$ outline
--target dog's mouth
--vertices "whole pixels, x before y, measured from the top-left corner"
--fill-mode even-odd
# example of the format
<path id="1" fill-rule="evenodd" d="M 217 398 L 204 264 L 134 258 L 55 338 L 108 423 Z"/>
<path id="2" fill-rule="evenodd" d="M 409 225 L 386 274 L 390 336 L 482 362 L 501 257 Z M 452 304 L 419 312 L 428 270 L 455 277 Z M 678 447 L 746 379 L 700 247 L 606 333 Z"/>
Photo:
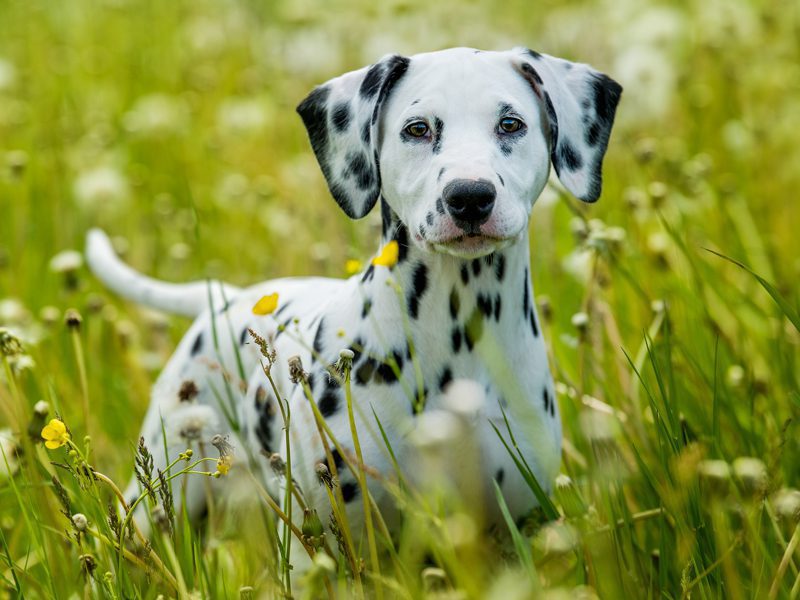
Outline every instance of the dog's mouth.
<path id="1" fill-rule="evenodd" d="M 504 248 L 514 243 L 516 236 L 512 237 L 497 237 L 480 234 L 469 233 L 449 239 L 436 242 L 429 242 L 430 246 L 434 251 L 451 255 L 456 257 L 469 259 L 485 256 Z"/>

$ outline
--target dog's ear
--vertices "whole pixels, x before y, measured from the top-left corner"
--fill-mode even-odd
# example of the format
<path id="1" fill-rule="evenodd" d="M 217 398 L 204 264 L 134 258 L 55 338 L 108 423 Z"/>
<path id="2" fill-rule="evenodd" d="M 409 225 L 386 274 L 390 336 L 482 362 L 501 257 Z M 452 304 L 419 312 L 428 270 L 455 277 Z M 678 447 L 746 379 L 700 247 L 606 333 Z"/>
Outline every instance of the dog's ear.
<path id="1" fill-rule="evenodd" d="M 559 179 L 574 196 L 586 202 L 595 202 L 601 194 L 602 180 L 602 165 L 622 88 L 616 81 L 586 65 L 572 62 L 522 48 L 511 51 L 514 67 L 528 81 L 543 105 L 550 128 L 551 138 L 551 160 Z"/>
<path id="2" fill-rule="evenodd" d="M 381 186 L 377 139 L 379 114 L 391 89 L 408 68 L 409 59 L 398 55 L 388 55 L 373 65 L 342 75 L 316 88 L 296 108 L 305 125 L 312 147 L 334 198 L 349 217 L 356 219 L 365 216 L 375 204 L 379 196 Z"/>

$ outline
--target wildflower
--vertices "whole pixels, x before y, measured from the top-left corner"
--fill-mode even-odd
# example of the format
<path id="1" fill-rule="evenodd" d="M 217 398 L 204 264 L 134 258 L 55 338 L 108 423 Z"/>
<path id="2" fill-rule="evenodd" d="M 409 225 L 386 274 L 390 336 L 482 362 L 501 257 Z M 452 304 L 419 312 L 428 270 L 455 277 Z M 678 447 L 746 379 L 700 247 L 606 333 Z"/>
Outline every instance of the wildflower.
<path id="1" fill-rule="evenodd" d="M 763 462 L 759 459 L 751 457 L 738 457 L 733 462 L 733 467 L 734 475 L 740 484 L 743 495 L 760 495 L 766 490 L 768 483 L 768 476 L 766 468 Z"/>
<path id="2" fill-rule="evenodd" d="M 178 392 L 178 397 L 181 402 L 190 402 L 196 398 L 200 391 L 194 381 L 190 380 L 185 380 L 181 385 Z"/>
<path id="3" fill-rule="evenodd" d="M 79 312 L 75 309 L 68 309 L 65 314 L 64 321 L 67 327 L 75 330 L 79 329 L 82 323 L 82 318 Z"/>
<path id="4" fill-rule="evenodd" d="M 335 485 L 335 481 L 327 465 L 322 462 L 316 463 L 315 471 L 318 478 L 320 484 L 323 484 L 332 490 Z"/>
<path id="5" fill-rule="evenodd" d="M 6 357 L 13 357 L 23 353 L 23 348 L 19 338 L 15 336 L 12 332 L 4 328 L 0 328 L 0 354 Z"/>
<path id="6" fill-rule="evenodd" d="M 218 459 L 217 464 L 217 473 L 214 473 L 216 477 L 218 472 L 221 475 L 227 475 L 233 463 L 233 457 L 230 455 L 223 455 Z"/>
<path id="7" fill-rule="evenodd" d="M 393 267 L 398 262 L 399 252 L 399 245 L 396 240 L 392 240 L 385 245 L 377 256 L 372 259 L 371 264 L 377 266 Z"/>
<path id="8" fill-rule="evenodd" d="M 272 453 L 269 457 L 270 466 L 275 473 L 279 476 L 285 475 L 286 469 L 286 465 L 280 454 L 276 453 Z"/>
<path id="9" fill-rule="evenodd" d="M 105 166 L 95 168 L 80 174 L 74 184 L 73 191 L 76 201 L 81 207 L 89 209 L 111 208 L 120 207 L 125 204 L 130 195 L 128 181 L 121 172 L 114 168 Z"/>
<path id="10" fill-rule="evenodd" d="M 218 434 L 213 436 L 211 440 L 211 444 L 216 448 L 221 456 L 227 456 L 233 454 L 233 447 L 228 440 L 228 436 L 223 436 Z"/>
<path id="11" fill-rule="evenodd" d="M 45 446 L 49 449 L 56 449 L 68 443 L 70 439 L 70 435 L 64 423 L 59 419 L 53 419 L 41 430 L 41 436 L 45 441 Z"/>
<path id="12" fill-rule="evenodd" d="M 72 522 L 77 532 L 84 532 L 88 525 L 88 521 L 85 515 L 81 513 L 75 513 L 72 517 Z"/>
<path id="13" fill-rule="evenodd" d="M 139 98 L 130 110 L 124 115 L 123 120 L 124 127 L 130 132 L 143 137 L 157 138 L 182 131 L 187 127 L 189 119 L 187 107 L 182 99 L 165 94 L 151 94 Z"/>
<path id="14" fill-rule="evenodd" d="M 778 516 L 792 524 L 800 522 L 800 490 L 784 488 L 778 491 L 773 498 L 773 505 Z"/>
<path id="15" fill-rule="evenodd" d="M 41 401 L 36 402 L 33 408 L 34 413 L 38 416 L 46 417 L 50 410 L 50 406 L 49 403 L 43 400 L 39 400 Z"/>
<path id="16" fill-rule="evenodd" d="M 323 526 L 316 510 L 305 508 L 301 529 L 304 541 L 315 549 L 319 549 L 324 544 L 324 535 Z"/>
<path id="17" fill-rule="evenodd" d="M 580 332 L 584 332 L 587 328 L 589 323 L 589 319 L 588 315 L 584 312 L 579 312 L 574 314 L 571 318 L 571 322 L 573 326 Z"/>
<path id="18" fill-rule="evenodd" d="M 566 516 L 570 518 L 577 518 L 587 513 L 587 507 L 577 487 L 571 478 L 565 474 L 561 474 L 556 477 L 555 484 L 555 494 Z"/>
<path id="19" fill-rule="evenodd" d="M 345 377 L 345 372 L 349 372 L 352 368 L 355 355 L 351 349 L 345 348 L 340 351 L 339 355 L 339 359 L 334 366 L 334 370 L 342 377 Z"/>
<path id="20" fill-rule="evenodd" d="M 0 478 L 5 478 L 13 476 L 19 469 L 18 457 L 21 449 L 18 444 L 10 429 L 6 428 L 0 431 Z"/>
<path id="21" fill-rule="evenodd" d="M 308 374 L 304 372 L 301 360 L 299 356 L 295 355 L 288 359 L 289 373 L 290 382 L 295 383 L 306 382 L 308 379 Z"/>
<path id="22" fill-rule="evenodd" d="M 180 439 L 185 443 L 201 440 L 207 431 L 216 429 L 218 420 L 216 413 L 212 407 L 206 405 L 192 404 L 182 404 L 166 417 L 166 423 L 167 437 L 170 442 Z"/>
<path id="23" fill-rule="evenodd" d="M 65 250 L 52 257 L 49 263 L 49 269 L 53 272 L 63 274 L 67 279 L 74 278 L 74 274 L 83 266 L 83 257 L 80 252 L 73 250 Z"/>
<path id="24" fill-rule="evenodd" d="M 234 135 L 251 135 L 260 131 L 266 126 L 268 119 L 266 108 L 263 102 L 255 98 L 232 98 L 223 102 L 217 113 L 217 125 L 223 133 Z"/>
<path id="25" fill-rule="evenodd" d="M 253 307 L 252 312 L 256 315 L 268 315 L 272 313 L 277 309 L 278 303 L 278 292 L 263 296 Z"/>
<path id="26" fill-rule="evenodd" d="M 362 270 L 363 266 L 362 262 L 357 259 L 348 259 L 345 264 L 345 271 L 347 275 L 353 275 L 360 272 Z"/>

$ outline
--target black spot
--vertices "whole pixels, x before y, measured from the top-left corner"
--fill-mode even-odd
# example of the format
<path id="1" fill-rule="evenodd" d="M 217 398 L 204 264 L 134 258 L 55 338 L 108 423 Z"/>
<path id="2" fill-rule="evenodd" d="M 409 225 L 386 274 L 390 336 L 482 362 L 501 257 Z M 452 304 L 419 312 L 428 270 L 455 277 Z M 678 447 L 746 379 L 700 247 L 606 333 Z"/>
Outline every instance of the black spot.
<path id="1" fill-rule="evenodd" d="M 453 376 L 451 368 L 448 366 L 444 368 L 444 369 L 439 379 L 439 389 L 443 391 L 448 384 L 453 380 Z"/>
<path id="2" fill-rule="evenodd" d="M 542 86 L 544 83 L 541 77 L 533 66 L 528 63 L 523 62 L 520 67 L 523 73 L 530 77 L 534 82 L 540 86 Z"/>
<path id="3" fill-rule="evenodd" d="M 491 299 L 487 296 L 483 294 L 478 294 L 477 299 L 477 306 L 481 313 L 487 317 L 491 315 L 493 308 Z"/>
<path id="4" fill-rule="evenodd" d="M 581 168 L 583 164 L 582 158 L 579 152 L 566 140 L 563 140 L 559 151 L 560 157 L 567 169 L 571 171 L 575 171 Z"/>
<path id="5" fill-rule="evenodd" d="M 504 180 L 502 176 L 498 173 L 496 173 L 497 176 L 499 180 L 501 185 L 504 186 Z"/>
<path id="6" fill-rule="evenodd" d="M 504 470 L 503 468 L 499 468 L 496 473 L 495 476 L 495 481 L 497 482 L 498 486 L 501 486 L 503 482 L 504 478 Z"/>
<path id="7" fill-rule="evenodd" d="M 325 326 L 324 317 L 320 322 L 314 337 L 313 345 L 314 353 L 321 354 L 323 350 L 322 343 L 323 345 L 324 332 Z"/>
<path id="8" fill-rule="evenodd" d="M 379 90 L 383 77 L 384 67 L 382 63 L 376 63 L 370 67 L 360 87 L 360 92 L 361 96 L 368 99 L 374 97 Z"/>
<path id="9" fill-rule="evenodd" d="M 501 151 L 504 156 L 510 156 L 513 150 L 513 146 L 505 141 L 503 138 L 500 138 L 499 146 Z"/>
<path id="10" fill-rule="evenodd" d="M 424 238 L 426 229 L 425 228 L 423 225 L 420 225 L 418 229 L 418 230 L 420 237 Z"/>
<path id="11" fill-rule="evenodd" d="M 587 129 L 585 133 L 585 141 L 590 147 L 594 147 L 598 144 L 600 137 L 601 130 L 601 126 L 599 122 L 595 120 Z"/>
<path id="12" fill-rule="evenodd" d="M 437 182 L 440 181 L 445 172 L 445 167 L 442 167 L 439 172 L 437 178 Z"/>
<path id="13" fill-rule="evenodd" d="M 338 471 L 344 466 L 344 462 L 343 458 L 337 449 L 333 448 L 331 451 L 331 455 L 333 460 L 334 465 Z M 326 458 L 323 458 L 321 462 L 327 464 Z"/>
<path id="14" fill-rule="evenodd" d="M 462 338 L 461 329 L 457 326 L 453 328 L 451 336 L 452 349 L 454 353 L 458 353 L 461 348 Z"/>
<path id="15" fill-rule="evenodd" d="M 449 305 L 451 317 L 455 320 L 457 318 L 460 307 L 460 299 L 457 291 L 454 285 L 451 291 L 449 299 Z"/>
<path id="16" fill-rule="evenodd" d="M 401 223 L 399 223 L 396 228 L 393 238 L 398 244 L 398 263 L 402 262 L 407 258 L 409 247 L 408 232 L 406 227 Z"/>
<path id="17" fill-rule="evenodd" d="M 558 122 L 554 106 L 548 93 L 545 91 L 544 96 L 545 103 L 550 129 L 551 159 L 555 156 L 555 148 L 557 147 L 558 137 Z"/>
<path id="18" fill-rule="evenodd" d="M 437 154 L 441 151 L 444 125 L 443 122 L 440 118 L 436 117 L 434 119 L 434 139 L 432 147 L 432 153 Z"/>
<path id="19" fill-rule="evenodd" d="M 504 277 L 505 271 L 506 260 L 503 254 L 498 254 L 494 263 L 495 269 L 495 273 L 498 281 L 502 281 Z"/>
<path id="20" fill-rule="evenodd" d="M 332 120 L 335 130 L 339 132 L 345 131 L 348 127 L 350 123 L 351 117 L 350 107 L 348 102 L 340 102 L 334 107 L 332 114 Z"/>
<path id="21" fill-rule="evenodd" d="M 356 496 L 359 490 L 358 485 L 353 482 L 348 482 L 341 485 L 342 496 L 345 502 L 349 502 L 353 500 Z"/>
<path id="22" fill-rule="evenodd" d="M 373 279 L 374 275 L 374 265 L 370 264 L 365 271 L 361 281 L 364 283 L 369 281 Z"/>
<path id="23" fill-rule="evenodd" d="M 532 308 L 529 314 L 529 319 L 532 332 L 535 338 L 539 335 L 538 327 L 535 315 L 535 313 Z"/>
<path id="24" fill-rule="evenodd" d="M 233 301 L 229 299 L 225 301 L 223 305 L 219 310 L 217 314 L 222 315 L 226 313 L 230 307 Z"/>
<path id="25" fill-rule="evenodd" d="M 500 294 L 496 294 L 494 301 L 494 317 L 496 321 L 499 321 L 501 313 L 501 298 Z"/>
<path id="26" fill-rule="evenodd" d="M 385 362 L 378 364 L 372 380 L 376 383 L 380 383 L 391 384 L 397 381 L 398 376 L 393 367 L 388 361 L 388 357 Z M 396 351 L 391 354 L 397 367 L 398 372 L 402 371 L 404 359 L 402 352 Z"/>
<path id="27" fill-rule="evenodd" d="M 356 371 L 356 382 L 362 385 L 366 385 L 372 377 L 376 367 L 376 361 L 368 356 L 365 361 Z"/>
<path id="28" fill-rule="evenodd" d="M 543 403 L 545 412 L 549 412 L 550 408 L 550 399 L 549 394 L 547 389 L 546 387 L 543 391 Z"/>
<path id="29" fill-rule="evenodd" d="M 434 216 L 432 212 L 428 212 L 426 216 L 426 222 L 430 228 L 433 226 Z"/>
<path id="30" fill-rule="evenodd" d="M 480 310 L 476 309 L 472 313 L 464 328 L 464 335 L 467 348 L 471 351 L 476 343 L 480 340 L 483 334 L 483 315 Z"/>
<path id="31" fill-rule="evenodd" d="M 309 387 L 313 390 L 315 384 L 316 378 L 316 374 L 314 373 L 309 373 L 308 376 L 308 383 Z M 313 362 L 313 357 L 312 359 L 312 364 Z"/>
<path id="32" fill-rule="evenodd" d="M 266 401 L 267 401 L 268 395 L 266 388 L 263 385 L 259 384 L 256 389 L 254 394 L 254 398 L 255 408 L 258 409 L 263 406 Z"/>
<path id="33" fill-rule="evenodd" d="M 615 114 L 617 105 L 622 92 L 622 87 L 615 81 L 603 74 L 594 74 L 591 85 L 594 93 L 595 110 L 597 117 L 603 121 L 610 130 Z"/>
<path id="34" fill-rule="evenodd" d="M 530 306 L 530 302 L 529 295 L 530 295 L 528 279 L 528 271 L 526 267 L 524 278 L 524 283 L 523 288 L 524 292 L 523 299 L 523 314 L 528 314 Z"/>
<path id="35" fill-rule="evenodd" d="M 271 452 L 273 440 L 272 433 L 272 422 L 274 415 L 274 409 L 270 403 L 268 403 L 260 407 L 260 412 L 259 417 L 255 431 L 256 436 L 262 448 L 266 452 Z"/>
<path id="36" fill-rule="evenodd" d="M 445 215 L 445 211 L 441 197 L 438 197 L 436 201 L 436 208 L 437 212 L 441 215 Z"/>
<path id="37" fill-rule="evenodd" d="M 537 60 L 541 59 L 541 55 L 540 53 L 530 49 L 526 49 L 525 53 L 532 57 L 532 58 Z"/>
<path id="38" fill-rule="evenodd" d="M 413 106 L 419 103 L 420 101 L 420 99 L 418 99 L 414 100 L 411 104 L 411 106 Z"/>
<path id="39" fill-rule="evenodd" d="M 297 110 L 307 130 L 313 151 L 321 165 L 326 163 L 326 155 L 328 137 L 327 116 L 327 100 L 331 90 L 327 87 L 317 87 L 298 105 Z"/>
<path id="40" fill-rule="evenodd" d="M 250 328 L 246 327 L 241 331 L 239 338 L 239 345 L 242 346 L 247 342 L 249 335 L 249 329 Z"/>
<path id="41" fill-rule="evenodd" d="M 367 298 L 364 301 L 362 309 L 361 318 L 363 319 L 367 317 L 372 307 L 372 303 L 371 299 Z"/>
<path id="42" fill-rule="evenodd" d="M 318 402 L 318 408 L 323 417 L 330 417 L 338 410 L 339 404 L 339 396 L 336 390 L 334 389 L 327 388 Z"/>
<path id="43" fill-rule="evenodd" d="M 419 311 L 419 303 L 423 296 L 427 288 L 428 283 L 427 268 L 423 263 L 418 263 L 414 270 L 412 280 L 412 288 L 408 300 L 408 309 L 410 317 L 416 319 Z"/>
<path id="44" fill-rule="evenodd" d="M 368 121 L 363 123 L 361 131 L 361 138 L 365 145 L 369 145 L 371 137 L 371 123 Z"/>
<path id="45" fill-rule="evenodd" d="M 469 274 L 467 265 L 466 261 L 461 264 L 460 272 L 460 276 L 463 284 L 467 285 L 469 281 Z"/>
<path id="46" fill-rule="evenodd" d="M 394 213 L 383 196 L 380 197 L 381 205 L 382 235 L 384 239 L 386 239 L 390 230 L 391 230 L 395 221 L 397 220 Z"/>
<path id="47" fill-rule="evenodd" d="M 472 267 L 472 271 L 474 276 L 479 276 L 481 271 L 481 260 L 476 258 L 471 261 Z"/>
<path id="48" fill-rule="evenodd" d="M 191 348 L 190 353 L 191 356 L 196 356 L 202 350 L 203 342 L 203 332 L 200 332 L 197 336 Z"/>
<path id="49" fill-rule="evenodd" d="M 374 186 L 375 180 L 375 176 L 366 156 L 362 153 L 350 153 L 347 158 L 347 167 L 344 172 L 345 178 L 355 177 L 357 185 L 360 190 L 367 190 Z"/>

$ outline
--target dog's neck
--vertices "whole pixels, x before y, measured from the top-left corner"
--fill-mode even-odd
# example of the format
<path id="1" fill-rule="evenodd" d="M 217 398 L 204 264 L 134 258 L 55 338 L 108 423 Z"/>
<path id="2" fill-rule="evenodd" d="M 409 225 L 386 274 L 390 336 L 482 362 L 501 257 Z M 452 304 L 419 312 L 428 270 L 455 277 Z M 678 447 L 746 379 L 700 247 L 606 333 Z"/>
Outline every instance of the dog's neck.
<path id="1" fill-rule="evenodd" d="M 481 258 L 465 259 L 424 250 L 411 241 L 408 229 L 386 203 L 381 201 L 383 229 L 382 247 L 391 241 L 398 243 L 398 262 L 391 269 L 370 265 L 361 277 L 365 297 L 369 298 L 376 315 L 386 315 L 386 326 L 397 325 L 397 307 L 406 312 L 410 331 L 415 338 L 434 345 L 426 349 L 437 354 L 470 351 L 486 332 L 504 345 L 529 348 L 531 344 L 541 344 L 541 337 L 534 302 L 530 271 L 528 236 L 526 232 L 511 246 Z M 391 278 L 397 286 L 386 285 Z"/>

